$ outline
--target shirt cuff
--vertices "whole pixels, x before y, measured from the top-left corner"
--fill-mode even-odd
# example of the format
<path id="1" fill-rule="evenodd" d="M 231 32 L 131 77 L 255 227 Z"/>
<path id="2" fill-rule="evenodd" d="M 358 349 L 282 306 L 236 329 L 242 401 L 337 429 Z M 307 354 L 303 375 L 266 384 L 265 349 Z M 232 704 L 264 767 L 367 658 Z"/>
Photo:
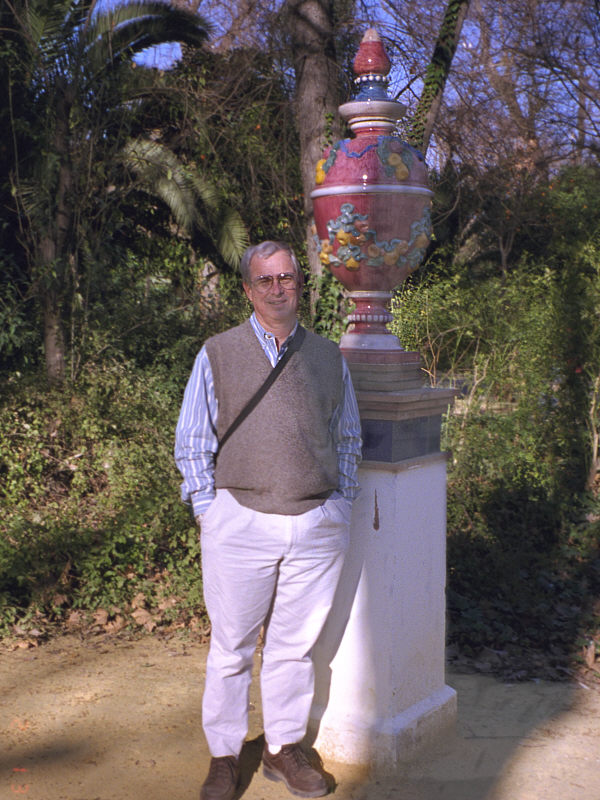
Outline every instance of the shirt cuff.
<path id="1" fill-rule="evenodd" d="M 211 503 L 215 496 L 215 491 L 209 493 L 197 491 L 191 494 L 191 499 L 194 517 L 199 517 L 205 512 Z"/>

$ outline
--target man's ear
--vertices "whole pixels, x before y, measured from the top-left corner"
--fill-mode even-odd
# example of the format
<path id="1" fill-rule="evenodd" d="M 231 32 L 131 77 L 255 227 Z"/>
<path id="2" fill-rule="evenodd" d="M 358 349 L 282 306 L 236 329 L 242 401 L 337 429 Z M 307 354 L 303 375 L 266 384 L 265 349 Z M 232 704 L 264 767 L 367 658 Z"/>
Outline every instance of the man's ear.
<path id="1" fill-rule="evenodd" d="M 244 282 L 242 283 L 246 295 L 250 302 L 252 302 L 251 289 L 249 285 Z"/>

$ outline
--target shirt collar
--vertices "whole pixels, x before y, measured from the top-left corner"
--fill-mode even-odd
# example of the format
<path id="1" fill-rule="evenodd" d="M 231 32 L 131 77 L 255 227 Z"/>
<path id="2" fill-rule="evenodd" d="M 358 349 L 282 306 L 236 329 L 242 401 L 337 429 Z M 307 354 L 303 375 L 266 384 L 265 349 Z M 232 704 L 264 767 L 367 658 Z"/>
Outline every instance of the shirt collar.
<path id="1" fill-rule="evenodd" d="M 266 339 L 275 339 L 275 335 L 271 332 L 266 330 L 260 323 L 257 318 L 255 312 L 253 312 L 250 318 L 250 322 L 257 337 L 261 343 Z M 280 351 L 285 349 L 296 332 L 298 325 L 298 320 L 295 324 L 287 339 L 281 344 Z"/>

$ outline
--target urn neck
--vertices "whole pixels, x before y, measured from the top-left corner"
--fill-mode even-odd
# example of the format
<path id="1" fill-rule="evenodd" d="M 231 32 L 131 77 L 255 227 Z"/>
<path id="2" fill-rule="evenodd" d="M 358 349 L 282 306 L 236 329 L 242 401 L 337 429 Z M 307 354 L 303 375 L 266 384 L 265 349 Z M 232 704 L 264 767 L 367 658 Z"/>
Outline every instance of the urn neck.
<path id="1" fill-rule="evenodd" d="M 391 135 L 396 132 L 397 121 L 404 115 L 406 108 L 403 104 L 392 101 L 387 100 L 383 101 L 354 101 L 343 104 L 339 108 L 340 115 L 347 121 L 352 132 L 357 138 L 366 135 Z"/>

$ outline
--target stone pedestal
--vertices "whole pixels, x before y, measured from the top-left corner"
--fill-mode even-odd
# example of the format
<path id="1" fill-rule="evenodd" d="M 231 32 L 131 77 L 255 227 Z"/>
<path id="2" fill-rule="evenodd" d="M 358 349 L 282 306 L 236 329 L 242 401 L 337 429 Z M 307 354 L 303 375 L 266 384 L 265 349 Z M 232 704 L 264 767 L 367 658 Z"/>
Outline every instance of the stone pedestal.
<path id="1" fill-rule="evenodd" d="M 390 771 L 454 723 L 456 712 L 456 693 L 445 684 L 446 457 L 440 450 L 441 415 L 452 401 L 454 391 L 423 388 L 417 353 L 403 353 L 404 364 L 390 365 L 361 363 L 360 355 L 348 354 L 358 398 L 364 437 L 364 459 L 359 471 L 361 494 L 354 504 L 350 547 L 334 607 L 315 652 L 316 688 L 309 736 L 323 756 L 342 762 L 368 765 L 380 771 Z"/>

